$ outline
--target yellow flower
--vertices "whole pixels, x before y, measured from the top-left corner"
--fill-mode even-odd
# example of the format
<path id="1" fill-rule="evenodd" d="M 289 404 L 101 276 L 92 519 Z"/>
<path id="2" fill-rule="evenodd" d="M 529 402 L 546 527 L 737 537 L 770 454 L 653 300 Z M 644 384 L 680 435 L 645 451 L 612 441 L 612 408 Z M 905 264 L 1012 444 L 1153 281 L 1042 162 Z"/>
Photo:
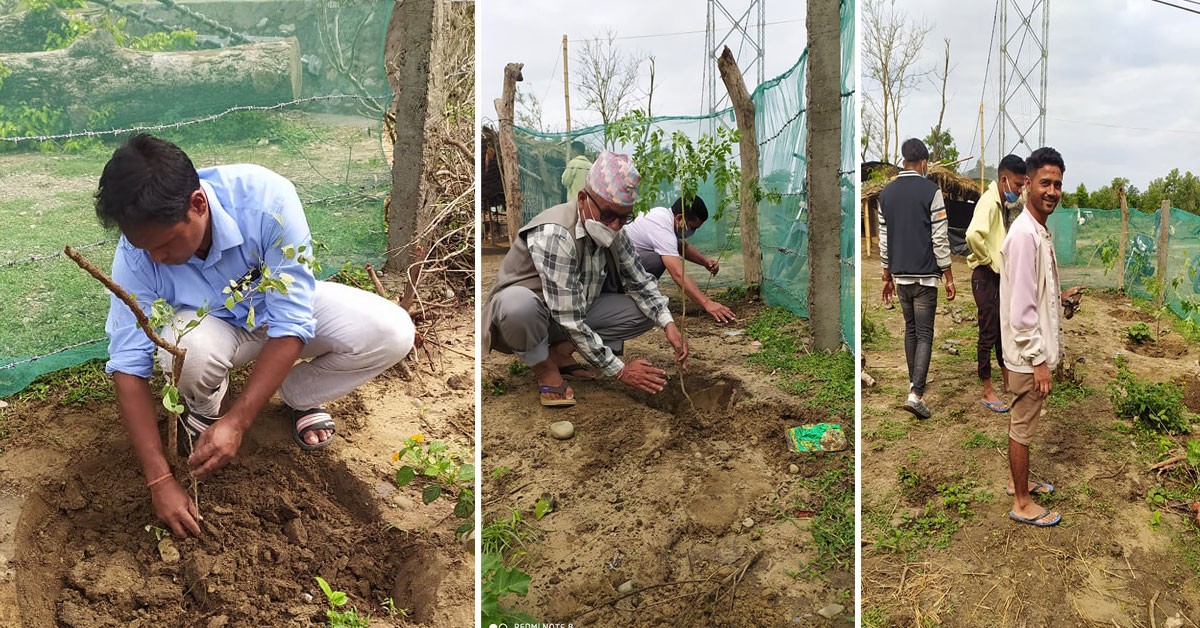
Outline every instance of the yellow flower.
<path id="1" fill-rule="evenodd" d="M 391 458 L 392 462 L 398 462 L 400 458 L 400 453 L 401 452 L 397 451 L 392 454 Z"/>
<path id="2" fill-rule="evenodd" d="M 425 437 L 420 433 L 412 435 L 411 440 L 415 443 L 420 443 L 424 441 Z"/>

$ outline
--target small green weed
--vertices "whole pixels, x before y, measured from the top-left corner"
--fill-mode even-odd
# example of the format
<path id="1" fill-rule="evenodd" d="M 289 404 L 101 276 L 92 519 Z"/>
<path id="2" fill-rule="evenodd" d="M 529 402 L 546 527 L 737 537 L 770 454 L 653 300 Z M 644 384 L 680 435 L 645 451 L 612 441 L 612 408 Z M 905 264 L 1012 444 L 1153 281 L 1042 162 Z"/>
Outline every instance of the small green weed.
<path id="1" fill-rule="evenodd" d="M 515 360 L 510 362 L 507 368 L 507 371 L 510 376 L 519 377 L 527 374 L 531 372 L 531 368 L 525 364 L 520 360 Z"/>
<path id="2" fill-rule="evenodd" d="M 957 512 L 961 517 L 970 517 L 974 515 L 970 509 L 970 505 L 974 498 L 974 482 L 964 481 L 956 484 L 944 484 L 938 485 L 937 490 L 942 497 L 943 506 L 949 511 Z"/>
<path id="3" fill-rule="evenodd" d="M 982 432 L 977 431 L 973 431 L 972 435 L 964 441 L 964 448 L 968 449 L 987 448 L 989 449 L 1001 447 L 1001 443 Z"/>
<path id="4" fill-rule="evenodd" d="M 326 611 L 328 628 L 369 628 L 369 615 L 360 616 L 356 608 L 352 607 L 345 610 L 337 610 L 347 605 L 348 599 L 346 593 L 333 590 L 326 580 L 319 576 L 315 578 L 319 586 L 329 602 L 329 607 Z"/>
<path id="5" fill-rule="evenodd" d="M 1148 325 L 1144 322 L 1138 322 L 1131 325 L 1125 329 L 1126 337 L 1132 342 L 1139 345 L 1146 343 L 1153 339 L 1153 334 Z"/>
<path id="6" fill-rule="evenodd" d="M 903 488 L 912 489 L 917 487 L 924 483 L 924 480 L 919 473 L 903 466 L 898 469 L 897 474 L 899 483 Z"/>
<path id="7" fill-rule="evenodd" d="M 494 480 L 501 480 L 512 473 L 512 468 L 505 466 L 499 466 L 490 471 L 489 476 Z"/>
<path id="8" fill-rule="evenodd" d="M 1047 405 L 1053 408 L 1067 408 L 1076 403 L 1080 402 L 1093 393 L 1092 389 L 1074 380 L 1066 379 L 1068 380 L 1056 380 L 1047 399 Z"/>
<path id="9" fill-rule="evenodd" d="M 486 383 L 488 393 L 494 396 L 501 396 L 506 394 L 508 388 L 507 381 L 503 378 L 493 378 Z"/>
<path id="10" fill-rule="evenodd" d="M 882 607 L 872 607 L 864 610 L 861 619 L 863 628 L 886 628 L 890 626 L 889 615 L 886 609 Z"/>

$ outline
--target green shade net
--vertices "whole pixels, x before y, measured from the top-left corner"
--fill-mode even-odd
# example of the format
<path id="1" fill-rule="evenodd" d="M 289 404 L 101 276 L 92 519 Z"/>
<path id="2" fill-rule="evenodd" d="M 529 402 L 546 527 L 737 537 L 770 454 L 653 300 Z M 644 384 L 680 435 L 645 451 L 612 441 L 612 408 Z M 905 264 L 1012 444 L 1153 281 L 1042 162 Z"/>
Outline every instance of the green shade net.
<path id="1" fill-rule="evenodd" d="M 760 154 L 760 179 L 764 187 L 781 195 L 779 204 L 764 200 L 759 203 L 759 244 L 762 256 L 763 296 L 766 304 L 782 306 L 800 316 L 808 317 L 808 225 L 807 221 L 805 79 L 808 61 L 806 51 L 788 71 L 758 86 L 751 95 L 756 108 L 756 129 Z M 843 338 L 849 346 L 854 347 L 854 225 L 856 204 L 854 191 L 855 103 L 853 97 L 855 70 L 853 49 L 855 0 L 842 2 L 840 20 L 842 107 L 841 165 L 839 179 L 841 194 L 840 256 L 842 261 L 840 307 L 840 321 Z M 569 145 L 574 141 L 584 142 L 590 158 L 606 148 L 604 126 L 595 126 L 564 133 L 544 133 L 515 127 L 515 140 L 518 148 L 523 224 L 547 208 L 565 202 L 567 192 L 561 181 Z M 730 204 L 719 220 L 711 217 L 721 199 L 712 181 L 701 184 L 698 193 L 710 209 L 710 218 L 688 241 L 709 257 L 720 254 L 721 272 L 714 278 L 693 263 L 684 266 L 702 290 L 717 290 L 743 284 L 744 275 L 737 198 L 728 199 Z M 665 138 L 678 131 L 693 137 L 713 133 L 717 127 L 737 128 L 732 108 L 706 116 L 654 118 L 653 124 L 664 131 Z M 679 196 L 677 189 L 660 189 L 655 195 L 655 205 L 668 206 Z M 632 153 L 632 146 L 606 146 L 617 152 Z M 739 151 L 735 144 L 732 162 L 739 163 Z"/>
<path id="2" fill-rule="evenodd" d="M 1200 298 L 1200 217 L 1177 208 L 1170 208 L 1166 268 L 1160 279 L 1158 267 L 1158 247 L 1161 212 L 1147 213 L 1130 208 L 1129 215 L 1126 254 L 1123 272 L 1125 293 L 1142 298 L 1156 299 L 1159 283 L 1166 285 L 1166 303 L 1175 314 L 1199 324 L 1200 316 L 1187 305 Z M 1060 284 L 1063 288 L 1081 284 L 1092 289 L 1118 289 L 1122 272 L 1118 253 L 1122 232 L 1121 212 L 1117 210 L 1075 209 L 1058 208 L 1048 219 L 1047 226 L 1051 233 L 1059 266 Z"/>
<path id="3" fill-rule="evenodd" d="M 266 1 L 156 2 L 110 4 L 56 0 L 5 4 L 13 12 L 0 15 L 0 303 L 0 397 L 17 392 L 38 375 L 106 355 L 105 320 L 109 304 L 105 289 L 60 253 L 66 244 L 74 245 L 102 269 L 109 270 L 118 234 L 100 228 L 91 203 L 99 176 L 112 151 L 133 131 L 145 131 L 178 143 L 198 168 L 229 163 L 259 163 L 291 179 L 302 199 L 326 277 L 348 263 L 380 262 L 386 247 L 383 200 L 390 190 L 391 173 L 381 140 L 381 120 L 392 95 L 382 68 L 384 37 L 394 3 L 368 1 L 349 3 Z"/>

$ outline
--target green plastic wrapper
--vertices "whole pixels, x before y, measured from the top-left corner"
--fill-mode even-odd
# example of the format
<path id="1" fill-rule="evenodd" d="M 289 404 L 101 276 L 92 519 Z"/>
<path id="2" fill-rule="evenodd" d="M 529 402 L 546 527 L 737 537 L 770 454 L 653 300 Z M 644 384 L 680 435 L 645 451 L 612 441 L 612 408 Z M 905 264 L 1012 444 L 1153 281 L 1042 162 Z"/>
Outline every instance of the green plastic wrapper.
<path id="1" fill-rule="evenodd" d="M 848 444 L 840 424 L 828 423 L 821 423 L 798 426 L 788 429 L 787 436 L 792 451 L 803 453 L 841 451 L 847 448 Z"/>

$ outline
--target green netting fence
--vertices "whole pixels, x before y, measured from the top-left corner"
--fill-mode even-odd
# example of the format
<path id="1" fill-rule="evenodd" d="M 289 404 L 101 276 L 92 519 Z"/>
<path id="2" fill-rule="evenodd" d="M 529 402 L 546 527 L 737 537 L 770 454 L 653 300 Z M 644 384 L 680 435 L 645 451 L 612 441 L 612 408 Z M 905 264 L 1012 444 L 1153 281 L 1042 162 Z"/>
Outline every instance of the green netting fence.
<path id="1" fill-rule="evenodd" d="M 1160 276 L 1158 262 L 1161 210 L 1151 213 L 1130 209 L 1126 242 L 1126 259 L 1122 270 L 1118 254 L 1122 233 L 1122 219 L 1120 210 L 1074 209 L 1059 208 L 1049 217 L 1047 227 L 1052 233 L 1062 287 L 1084 285 L 1094 289 L 1115 289 L 1119 287 L 1123 273 L 1125 293 L 1148 299 L 1157 298 L 1159 289 L 1165 287 L 1165 303 L 1180 317 L 1200 324 L 1200 315 L 1183 306 L 1184 300 L 1194 303 L 1200 300 L 1200 217 L 1175 207 L 1169 210 L 1169 230 L 1167 234 L 1167 271 Z"/>
<path id="2" fill-rule="evenodd" d="M 146 131 L 177 143 L 199 168 L 228 163 L 257 163 L 290 178 L 301 196 L 326 277 L 348 262 L 381 261 L 387 248 L 382 203 L 391 186 L 391 172 L 381 137 L 383 113 L 393 97 L 383 69 L 384 38 L 394 4 L 389 0 L 291 2 L 285 0 L 116 3 L 73 0 L 33 0 L 3 4 L 0 22 L 0 295 L 0 397 L 19 391 L 36 376 L 106 355 L 105 320 L 109 301 L 103 288 L 60 253 L 67 244 L 75 246 L 102 268 L 110 267 L 118 234 L 100 228 L 91 203 L 102 168 L 115 148 L 133 131 Z"/>
<path id="3" fill-rule="evenodd" d="M 756 128 L 760 153 L 760 180 L 765 188 L 781 194 L 781 203 L 762 201 L 759 206 L 759 242 L 762 258 L 764 300 L 771 305 L 780 305 L 801 316 L 808 316 L 808 285 L 809 281 L 806 170 L 806 87 L 807 51 L 787 72 L 758 86 L 751 95 L 756 109 Z M 854 0 L 846 0 L 841 4 L 840 31 L 842 65 L 841 86 L 842 123 L 840 183 L 841 195 L 841 281 L 840 320 L 843 337 L 849 346 L 854 347 L 854 240 L 855 200 L 853 176 L 855 171 L 854 26 Z M 547 208 L 566 201 L 567 192 L 561 181 L 569 143 L 583 141 L 590 157 L 606 148 L 604 126 L 595 126 L 564 133 L 543 133 L 517 127 L 514 136 L 518 147 L 523 224 Z M 688 241 L 709 256 L 721 253 L 721 271 L 716 278 L 692 264 L 684 265 L 702 289 L 720 289 L 743 284 L 743 273 L 737 199 L 733 197 L 723 217 L 708 220 Z M 653 124 L 666 134 L 682 132 L 693 138 L 721 127 L 737 128 L 732 108 L 705 116 L 654 118 Z M 701 185 L 698 193 L 711 209 L 717 207 L 720 192 L 711 181 Z M 669 206 L 678 195 L 675 189 L 659 189 L 655 204 Z M 616 152 L 631 152 L 632 146 L 607 145 Z M 739 152 L 735 146 L 732 159 L 737 163 Z"/>

